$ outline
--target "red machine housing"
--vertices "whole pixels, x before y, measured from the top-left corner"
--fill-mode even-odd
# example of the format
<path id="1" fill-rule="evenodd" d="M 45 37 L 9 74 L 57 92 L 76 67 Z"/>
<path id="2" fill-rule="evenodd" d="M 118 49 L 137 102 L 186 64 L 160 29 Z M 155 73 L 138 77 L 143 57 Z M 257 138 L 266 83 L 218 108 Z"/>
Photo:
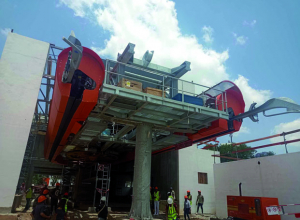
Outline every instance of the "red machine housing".
<path id="1" fill-rule="evenodd" d="M 68 55 L 72 48 L 70 47 L 61 52 L 58 57 L 55 78 L 53 96 L 50 107 L 48 128 L 45 141 L 45 146 L 44 155 L 46 159 L 49 159 L 54 162 L 63 149 L 67 142 L 70 134 L 76 134 L 81 127 L 83 122 L 85 121 L 97 102 L 99 94 L 99 89 L 103 82 L 105 74 L 105 68 L 103 63 L 99 56 L 93 51 L 85 47 L 83 49 L 82 58 L 78 70 L 82 72 L 81 74 L 90 78 L 95 82 L 95 86 L 93 90 L 86 89 L 77 97 L 72 97 L 72 83 L 62 83 L 62 76 L 68 59 Z M 79 75 L 78 80 L 83 76 Z"/>
<path id="2" fill-rule="evenodd" d="M 228 195 L 227 198 L 227 206 L 228 216 L 239 219 L 252 220 L 279 220 L 281 219 L 280 215 L 268 215 L 266 208 L 266 207 L 271 206 L 277 206 L 279 205 L 278 200 L 278 198 L 257 197 L 239 196 L 232 196 Z"/>

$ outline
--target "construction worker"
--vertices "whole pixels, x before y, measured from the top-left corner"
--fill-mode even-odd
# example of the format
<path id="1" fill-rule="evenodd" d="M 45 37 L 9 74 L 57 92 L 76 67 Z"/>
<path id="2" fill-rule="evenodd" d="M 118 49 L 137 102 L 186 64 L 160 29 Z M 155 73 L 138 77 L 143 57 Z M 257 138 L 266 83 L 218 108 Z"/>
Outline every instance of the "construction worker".
<path id="1" fill-rule="evenodd" d="M 106 205 L 106 198 L 104 195 L 101 199 L 101 201 L 99 205 L 96 209 L 96 210 L 98 214 L 98 220 L 106 220 L 108 215 L 108 209 Z"/>
<path id="2" fill-rule="evenodd" d="M 197 198 L 196 202 L 197 206 L 197 215 L 199 211 L 199 207 L 201 207 L 202 215 L 203 213 L 203 208 L 204 198 L 202 194 L 201 196 L 201 192 L 199 189 Z"/>
<path id="3" fill-rule="evenodd" d="M 54 217 L 55 217 L 55 220 L 66 220 L 68 219 L 67 215 L 64 210 L 64 206 L 61 201 L 58 205 L 58 208 L 56 209 Z"/>
<path id="4" fill-rule="evenodd" d="M 59 195 L 59 189 L 60 183 L 56 183 L 56 188 L 54 188 L 54 189 L 50 191 L 51 203 L 51 213 L 55 212 L 57 208 Z"/>
<path id="5" fill-rule="evenodd" d="M 64 204 L 64 210 L 66 214 L 67 212 L 67 206 L 69 199 L 68 194 L 69 196 L 68 192 L 65 192 L 63 196 L 63 197 L 60 202 L 62 202 L 63 206 Z"/>
<path id="6" fill-rule="evenodd" d="M 45 187 L 42 187 L 40 191 L 40 195 L 43 195 L 44 190 L 48 190 L 48 187 L 46 183 L 44 186 Z"/>
<path id="7" fill-rule="evenodd" d="M 154 215 L 159 215 L 159 203 L 161 196 L 160 192 L 158 191 L 158 187 L 155 187 L 154 196 Z"/>
<path id="8" fill-rule="evenodd" d="M 29 209 L 31 200 L 32 198 L 34 184 L 32 184 L 30 188 L 26 191 L 26 205 L 24 210 L 22 211 L 25 212 Z"/>
<path id="9" fill-rule="evenodd" d="M 191 207 L 190 202 L 188 198 L 188 196 L 183 197 L 185 198 L 184 205 L 184 210 L 183 208 L 184 214 L 184 219 L 186 220 L 186 216 L 187 216 L 189 220 L 190 220 L 189 214 L 191 213 Z"/>
<path id="10" fill-rule="evenodd" d="M 36 220 L 40 220 L 49 219 L 51 218 L 50 213 L 50 212 L 49 208 L 45 205 L 47 199 L 46 196 L 42 195 L 40 195 L 38 199 L 38 203 L 36 207 L 34 209 L 31 214 L 31 217 Z"/>
<path id="11" fill-rule="evenodd" d="M 175 204 L 172 198 L 168 198 L 167 201 L 168 204 L 166 206 L 166 211 L 165 209 L 166 216 L 166 220 L 177 220 L 175 219 L 179 218 L 179 213 L 177 205 Z"/>
<path id="12" fill-rule="evenodd" d="M 175 192 L 171 186 L 170 188 L 171 196 L 173 197 L 173 201 L 177 200 L 176 199 L 175 196 Z"/>
<path id="13" fill-rule="evenodd" d="M 38 198 L 41 196 L 45 196 L 46 198 L 45 205 L 50 208 L 49 205 L 50 207 L 50 199 L 48 195 L 49 194 L 49 190 L 48 189 L 44 189 L 46 190 L 43 190 L 42 195 L 40 195 L 34 200 L 33 204 L 33 208 L 35 208 L 38 203 Z"/>
<path id="14" fill-rule="evenodd" d="M 190 202 L 190 207 L 192 207 L 192 195 L 191 195 L 189 190 L 188 189 L 187 194 L 188 199 Z M 191 208 L 190 211 L 191 213 Z"/>
<path id="15" fill-rule="evenodd" d="M 174 203 L 174 199 L 171 193 L 172 192 L 168 192 L 167 194 L 167 198 L 171 198 L 173 201 Z"/>

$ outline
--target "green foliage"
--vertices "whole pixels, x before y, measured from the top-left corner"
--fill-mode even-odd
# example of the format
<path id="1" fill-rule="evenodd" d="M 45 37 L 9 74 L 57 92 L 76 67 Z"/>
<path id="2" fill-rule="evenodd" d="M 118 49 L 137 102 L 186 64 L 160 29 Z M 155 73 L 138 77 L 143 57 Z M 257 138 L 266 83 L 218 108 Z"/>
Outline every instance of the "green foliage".
<path id="1" fill-rule="evenodd" d="M 237 158 L 244 159 L 254 158 L 254 156 L 256 152 L 256 150 L 251 150 L 243 152 L 235 153 L 230 153 L 234 151 L 252 148 L 244 144 L 238 146 L 234 146 L 231 144 L 223 144 L 219 146 L 216 146 L 216 151 L 219 151 L 221 155 L 227 156 L 228 157 Z M 224 162 L 235 161 L 231 159 L 221 158 L 220 159 L 222 164 Z M 208 149 L 214 151 L 214 147 L 212 147 Z"/>
<path id="2" fill-rule="evenodd" d="M 40 174 L 34 174 L 33 176 L 32 183 L 36 185 L 40 185 L 43 184 L 43 180 L 44 176 Z"/>
<path id="3" fill-rule="evenodd" d="M 268 151 L 270 152 L 264 152 L 267 154 L 263 154 L 259 157 L 272 156 L 276 154 L 272 151 Z"/>
<path id="4" fill-rule="evenodd" d="M 52 186 L 56 186 L 55 185 L 60 177 L 61 176 L 54 175 L 50 176 L 50 177 L 52 184 Z"/>

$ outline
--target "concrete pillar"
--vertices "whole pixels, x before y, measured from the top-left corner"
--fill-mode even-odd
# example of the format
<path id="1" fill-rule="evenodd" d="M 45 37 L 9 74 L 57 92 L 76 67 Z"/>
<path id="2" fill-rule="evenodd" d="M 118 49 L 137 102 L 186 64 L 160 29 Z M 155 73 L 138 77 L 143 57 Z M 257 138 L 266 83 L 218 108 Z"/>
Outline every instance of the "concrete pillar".
<path id="1" fill-rule="evenodd" d="M 4 47 L 0 61 L 0 112 L 0 200 L 0 210 L 11 210 L 20 172 L 30 130 L 37 100 L 40 86 L 46 63 L 48 57 L 49 43 L 36 40 L 13 33 L 9 33 Z"/>
<path id="2" fill-rule="evenodd" d="M 142 124 L 137 126 L 136 143 L 135 154 L 134 171 L 133 194 L 132 204 L 130 213 L 130 217 L 136 219 L 152 219 L 152 216 L 150 206 L 150 198 L 149 189 L 150 185 L 151 163 L 151 159 L 152 137 L 152 126 L 148 124 Z"/>

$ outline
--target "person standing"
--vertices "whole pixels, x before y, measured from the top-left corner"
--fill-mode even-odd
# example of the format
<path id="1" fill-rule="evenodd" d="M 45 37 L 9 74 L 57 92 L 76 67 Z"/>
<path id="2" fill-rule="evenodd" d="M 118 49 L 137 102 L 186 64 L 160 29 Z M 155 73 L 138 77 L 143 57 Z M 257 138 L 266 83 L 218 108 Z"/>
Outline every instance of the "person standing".
<path id="1" fill-rule="evenodd" d="M 96 210 L 98 214 L 98 220 L 106 220 L 108 215 L 108 209 L 105 203 L 106 203 L 106 198 L 104 195 L 101 199 L 101 201 L 99 205 L 96 209 Z"/>
<path id="2" fill-rule="evenodd" d="M 20 190 L 23 196 L 25 197 L 26 195 L 26 189 L 25 182 L 23 182 L 20 188 Z"/>
<path id="3" fill-rule="evenodd" d="M 31 214 L 31 217 L 36 220 L 52 219 L 51 218 L 50 213 L 48 213 L 49 211 L 48 206 L 47 208 L 45 202 L 47 199 L 44 195 L 40 195 L 38 199 L 38 203 L 36 207 L 34 209 Z"/>
<path id="4" fill-rule="evenodd" d="M 190 203 L 190 212 L 191 214 L 192 200 L 192 194 L 191 196 L 189 189 L 187 192 L 187 196 Z"/>
<path id="5" fill-rule="evenodd" d="M 158 192 L 158 187 L 155 187 L 154 196 L 154 215 L 159 215 L 159 203 L 161 195 L 159 191 Z"/>
<path id="6" fill-rule="evenodd" d="M 201 192 L 199 189 L 197 198 L 196 202 L 197 206 L 197 215 L 199 211 L 199 207 L 201 207 L 202 214 L 203 214 L 203 210 L 204 198 L 202 194 L 201 196 Z"/>
<path id="7" fill-rule="evenodd" d="M 177 205 L 176 205 L 171 197 L 170 196 L 167 200 L 166 211 L 165 209 L 166 216 L 166 220 L 177 220 L 175 219 L 179 218 L 179 213 Z"/>
<path id="8" fill-rule="evenodd" d="M 25 212 L 29 209 L 31 200 L 32 198 L 34 184 L 32 184 L 30 188 L 26 191 L 26 205 L 24 210 L 22 211 Z"/>
<path id="9" fill-rule="evenodd" d="M 175 192 L 171 186 L 170 188 L 171 196 L 173 197 L 173 201 L 177 200 L 176 199 L 175 194 Z"/>
<path id="10" fill-rule="evenodd" d="M 62 199 L 59 201 L 62 202 L 64 209 L 65 213 L 67 213 L 67 207 L 69 199 L 68 194 L 68 192 L 65 192 Z"/>
<path id="11" fill-rule="evenodd" d="M 51 213 L 55 212 L 57 208 L 59 195 L 59 188 L 60 184 L 58 183 L 56 183 L 56 188 L 54 188 L 54 189 L 50 191 L 51 203 Z"/>
<path id="12" fill-rule="evenodd" d="M 191 207 L 190 202 L 188 199 L 188 196 L 183 197 L 185 198 L 184 205 L 184 210 L 183 208 L 184 214 L 184 219 L 186 220 L 186 218 L 187 216 L 189 220 L 190 220 L 190 219 L 189 215 L 191 211 Z"/>
<path id="13" fill-rule="evenodd" d="M 65 213 L 63 204 L 60 202 L 58 205 L 58 207 L 55 211 L 55 216 L 54 214 L 55 220 L 67 220 L 68 218 L 67 219 L 67 214 Z"/>

